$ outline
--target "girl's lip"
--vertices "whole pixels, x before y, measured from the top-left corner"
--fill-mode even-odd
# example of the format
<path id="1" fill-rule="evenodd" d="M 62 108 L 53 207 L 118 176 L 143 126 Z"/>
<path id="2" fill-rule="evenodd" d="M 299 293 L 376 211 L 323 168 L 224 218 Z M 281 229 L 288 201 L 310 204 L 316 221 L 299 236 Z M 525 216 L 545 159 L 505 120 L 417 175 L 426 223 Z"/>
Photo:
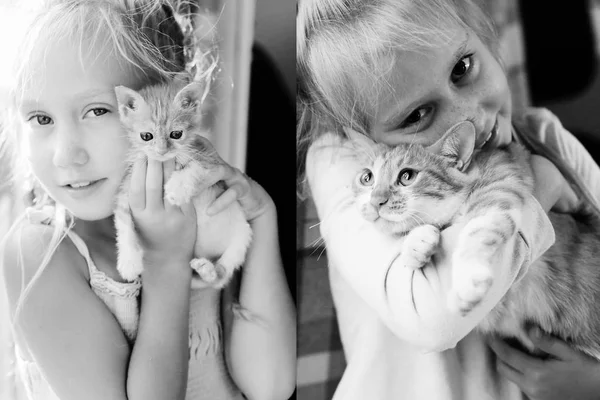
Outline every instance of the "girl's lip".
<path id="1" fill-rule="evenodd" d="M 106 177 L 101 179 L 92 181 L 89 185 L 81 187 L 73 187 L 68 184 L 63 186 L 69 193 L 72 197 L 77 198 L 81 198 L 86 197 L 97 191 L 103 184 L 106 180 Z M 75 183 L 80 183 L 85 181 L 80 181 L 78 182 L 72 182 Z"/>
<path id="2" fill-rule="evenodd" d="M 498 129 L 498 121 L 496 118 L 496 121 L 493 127 L 488 136 L 478 147 L 478 149 L 482 149 L 496 138 Z"/>

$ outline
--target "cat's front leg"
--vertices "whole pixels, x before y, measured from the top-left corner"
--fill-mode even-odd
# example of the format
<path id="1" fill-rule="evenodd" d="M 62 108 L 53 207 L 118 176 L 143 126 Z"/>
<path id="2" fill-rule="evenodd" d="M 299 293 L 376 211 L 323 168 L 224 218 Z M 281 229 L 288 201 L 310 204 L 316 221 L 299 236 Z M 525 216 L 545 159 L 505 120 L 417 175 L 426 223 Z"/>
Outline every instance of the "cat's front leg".
<path id="1" fill-rule="evenodd" d="M 194 196 L 199 192 L 197 185 L 195 185 L 195 180 L 190 169 L 186 168 L 173 172 L 170 178 L 165 185 L 164 189 L 165 195 L 165 199 L 174 205 L 179 206 L 186 203 L 189 203 Z"/>
<path id="2" fill-rule="evenodd" d="M 477 217 L 469 221 L 460 233 L 456 248 L 452 258 L 452 289 L 450 293 L 449 306 L 455 312 L 465 315 L 474 309 L 485 297 L 493 283 L 496 268 L 501 259 L 504 248 L 517 231 L 515 221 L 508 212 L 491 212 L 485 215 Z"/>
<path id="3" fill-rule="evenodd" d="M 136 233 L 133 220 L 130 213 L 121 209 L 116 211 L 114 216 L 117 242 L 117 269 L 120 275 L 127 281 L 132 281 L 139 277 L 143 269 L 143 252 Z"/>
<path id="4" fill-rule="evenodd" d="M 406 237 L 402 245 L 402 251 L 398 259 L 401 266 L 411 269 L 419 269 L 426 265 L 431 259 L 436 250 L 440 240 L 440 232 L 438 228 L 432 225 L 421 225 L 410 231 Z"/>

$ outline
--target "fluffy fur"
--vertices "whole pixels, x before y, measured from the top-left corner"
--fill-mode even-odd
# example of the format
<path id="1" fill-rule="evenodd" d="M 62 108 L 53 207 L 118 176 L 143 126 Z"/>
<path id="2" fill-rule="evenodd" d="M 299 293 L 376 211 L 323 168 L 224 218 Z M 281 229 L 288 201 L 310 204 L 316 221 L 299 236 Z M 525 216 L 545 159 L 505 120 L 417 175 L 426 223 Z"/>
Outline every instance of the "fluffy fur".
<path id="1" fill-rule="evenodd" d="M 209 286 L 221 289 L 229 282 L 235 270 L 243 264 L 252 236 L 251 229 L 239 204 L 235 202 L 217 215 L 207 216 L 206 209 L 225 189 L 213 178 L 215 169 L 223 162 L 216 152 L 207 136 L 209 131 L 203 124 L 204 118 L 201 107 L 205 94 L 205 86 L 200 82 L 185 83 L 177 79 L 169 83 L 150 86 L 137 91 L 121 86 L 115 87 L 121 120 L 127 131 L 131 146 L 128 169 L 118 196 L 115 214 L 118 254 L 117 270 L 125 280 L 135 280 L 143 270 L 143 253 L 136 234 L 129 208 L 128 194 L 130 181 L 130 168 L 137 159 L 145 158 L 163 161 L 175 158 L 176 169 L 164 187 L 165 200 L 177 206 L 192 201 L 197 214 L 198 232 L 194 258 L 189 264 L 195 272 L 192 287 L 197 288 Z"/>
<path id="2" fill-rule="evenodd" d="M 420 268 L 428 263 L 438 244 L 440 230 L 456 222 L 465 222 L 452 257 L 453 266 L 452 287 L 447 304 L 456 313 L 467 314 L 484 299 L 493 282 L 497 262 L 505 247 L 518 233 L 520 209 L 534 188 L 529 151 L 515 142 L 502 149 L 474 151 L 475 131 L 472 124 L 465 122 L 450 129 L 440 141 L 428 148 L 415 145 L 386 146 L 374 143 L 362 135 L 350 132 L 365 166 L 354 181 L 354 202 L 364 217 L 391 235 L 406 236 L 400 261 L 407 268 Z M 483 332 L 518 339 L 529 351 L 536 352 L 526 332 L 533 325 L 568 342 L 574 347 L 600 360 L 600 262 L 594 254 L 600 246 L 600 222 L 598 217 L 583 210 L 574 215 L 549 213 L 556 233 L 556 242 L 542 257 L 530 265 L 526 273 L 516 281 L 497 305 L 476 328 Z"/>

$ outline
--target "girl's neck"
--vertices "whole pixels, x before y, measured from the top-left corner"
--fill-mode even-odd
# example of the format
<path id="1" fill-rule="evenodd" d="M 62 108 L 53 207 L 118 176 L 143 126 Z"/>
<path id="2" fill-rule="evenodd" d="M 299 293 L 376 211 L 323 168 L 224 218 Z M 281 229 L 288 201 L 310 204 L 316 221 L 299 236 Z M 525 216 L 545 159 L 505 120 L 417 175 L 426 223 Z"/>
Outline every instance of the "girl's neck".
<path id="1" fill-rule="evenodd" d="M 115 231 L 113 216 L 111 216 L 100 220 L 92 221 L 77 219 L 73 230 L 86 241 L 90 239 L 112 242 L 116 241 L 116 229 Z"/>

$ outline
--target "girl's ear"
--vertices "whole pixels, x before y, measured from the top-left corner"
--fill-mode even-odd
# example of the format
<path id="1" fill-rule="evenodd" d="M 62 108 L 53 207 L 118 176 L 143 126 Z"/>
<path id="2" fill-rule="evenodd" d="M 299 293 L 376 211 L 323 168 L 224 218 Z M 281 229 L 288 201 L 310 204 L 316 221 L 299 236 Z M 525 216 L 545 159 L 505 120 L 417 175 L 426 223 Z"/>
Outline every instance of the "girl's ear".
<path id="1" fill-rule="evenodd" d="M 199 82 L 195 81 L 190 83 L 178 92 L 174 99 L 174 103 L 183 109 L 188 109 L 195 112 L 199 112 L 202 103 L 207 94 L 206 91 L 206 84 Z"/>
<path id="2" fill-rule="evenodd" d="M 138 112 L 137 111 L 146 105 L 146 103 L 142 96 L 136 91 L 127 87 L 123 86 L 115 86 L 115 94 L 116 94 L 119 112 L 122 117 L 128 117 L 132 113 Z"/>
<path id="3" fill-rule="evenodd" d="M 469 121 L 462 121 L 453 126 L 435 143 L 427 148 L 431 152 L 438 154 L 451 159 L 456 162 L 456 167 L 460 170 L 464 170 L 470 162 L 474 151 L 476 131 L 474 125 Z"/>

